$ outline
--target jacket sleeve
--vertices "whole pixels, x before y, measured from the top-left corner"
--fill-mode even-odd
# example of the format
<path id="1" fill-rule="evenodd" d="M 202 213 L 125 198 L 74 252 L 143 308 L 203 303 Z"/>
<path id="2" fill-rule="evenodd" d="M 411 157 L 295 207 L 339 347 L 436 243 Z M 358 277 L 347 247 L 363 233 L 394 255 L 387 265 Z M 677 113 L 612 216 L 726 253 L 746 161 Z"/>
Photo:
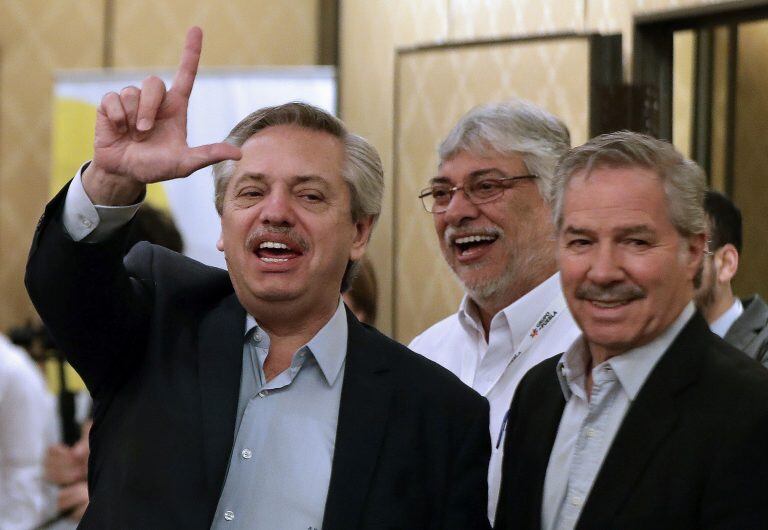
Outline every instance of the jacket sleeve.
<path id="1" fill-rule="evenodd" d="M 67 190 L 66 186 L 48 205 L 35 233 L 28 261 L 25 282 L 32 301 L 56 343 L 79 374 L 95 397 L 126 376 L 144 350 L 150 314 L 152 283 L 147 273 L 145 278 L 130 277 L 123 263 L 129 225 L 121 229 L 112 237 L 101 243 L 74 242 L 63 227 L 61 213 Z M 147 247 L 145 260 L 151 272 L 151 250 Z"/>

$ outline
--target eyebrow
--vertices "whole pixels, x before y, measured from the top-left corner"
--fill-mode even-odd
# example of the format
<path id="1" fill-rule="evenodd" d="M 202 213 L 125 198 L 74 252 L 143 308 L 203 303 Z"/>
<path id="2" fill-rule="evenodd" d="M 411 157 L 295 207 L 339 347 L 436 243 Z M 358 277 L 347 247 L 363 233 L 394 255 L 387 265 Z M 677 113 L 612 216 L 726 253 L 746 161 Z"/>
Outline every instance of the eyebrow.
<path id="1" fill-rule="evenodd" d="M 308 174 L 310 175 L 298 175 L 290 177 L 288 180 L 290 186 L 306 183 L 313 183 L 320 184 L 324 186 L 328 185 L 327 179 L 317 175 Z M 235 186 L 239 184 L 243 181 L 264 182 L 269 180 L 268 176 L 262 173 L 245 173 L 236 177 L 234 181 Z"/>
<path id="2" fill-rule="evenodd" d="M 571 235 L 579 235 L 592 237 L 594 235 L 594 231 L 583 228 L 571 226 L 570 225 L 565 228 L 564 232 Z"/>
<path id="3" fill-rule="evenodd" d="M 259 173 L 244 173 L 234 178 L 232 185 L 240 185 L 244 181 L 248 181 L 261 182 L 266 180 L 266 175 Z"/>
<path id="4" fill-rule="evenodd" d="M 492 173 L 504 173 L 497 168 L 493 167 L 491 168 L 486 168 L 473 171 L 468 174 L 466 178 L 472 178 L 486 175 Z M 439 175 L 430 179 L 429 184 L 450 183 L 450 178 L 443 176 Z"/>
<path id="5" fill-rule="evenodd" d="M 651 235 L 656 232 L 646 225 L 641 224 L 622 228 L 617 231 L 617 235 L 621 236 L 642 235 Z"/>
<path id="6" fill-rule="evenodd" d="M 321 185 L 327 187 L 329 183 L 327 179 L 317 175 L 308 174 L 310 175 L 298 175 L 290 178 L 289 180 L 292 186 L 305 183 L 312 183 Z"/>
<path id="7" fill-rule="evenodd" d="M 615 234 L 621 237 L 644 234 L 651 235 L 656 232 L 646 225 L 642 224 L 640 225 L 636 225 L 619 228 Z M 595 235 L 594 231 L 589 229 L 571 226 L 570 225 L 565 228 L 564 232 L 573 235 L 582 235 L 591 237 Z"/>

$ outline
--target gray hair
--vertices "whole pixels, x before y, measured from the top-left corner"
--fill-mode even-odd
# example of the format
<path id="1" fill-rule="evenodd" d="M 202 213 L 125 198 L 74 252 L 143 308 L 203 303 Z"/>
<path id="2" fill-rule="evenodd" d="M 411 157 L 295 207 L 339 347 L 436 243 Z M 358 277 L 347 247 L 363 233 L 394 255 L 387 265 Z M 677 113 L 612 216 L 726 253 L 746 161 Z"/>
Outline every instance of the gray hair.
<path id="1" fill-rule="evenodd" d="M 249 138 L 260 131 L 273 126 L 284 125 L 294 125 L 316 131 L 326 132 L 337 138 L 343 143 L 345 150 L 345 162 L 341 175 L 349 187 L 351 198 L 351 212 L 353 221 L 357 221 L 366 216 L 371 216 L 375 224 L 381 211 L 384 184 L 382 163 L 376 149 L 363 138 L 349 132 L 340 120 L 320 108 L 301 102 L 293 102 L 282 105 L 262 108 L 250 114 L 235 126 L 224 141 L 238 147 L 242 146 Z M 235 170 L 237 161 L 226 160 L 213 165 L 216 209 L 220 216 L 223 211 L 224 200 L 228 184 Z M 342 284 L 343 290 L 356 273 L 358 263 L 349 262 Z"/>
<path id="2" fill-rule="evenodd" d="M 565 124 L 558 118 L 532 103 L 520 100 L 493 103 L 475 107 L 463 116 L 440 145 L 438 151 L 441 164 L 461 152 L 466 152 L 480 156 L 521 156 L 528 171 L 538 176 L 536 180 L 541 196 L 546 199 L 550 196 L 551 183 L 558 159 L 570 148 L 570 134 Z"/>
<path id="3" fill-rule="evenodd" d="M 703 171 L 696 163 L 680 154 L 670 143 L 639 133 L 628 131 L 621 131 L 597 136 L 585 144 L 571 150 L 562 158 L 557 167 L 552 188 L 551 203 L 554 223 L 558 232 L 562 227 L 562 211 L 565 192 L 572 177 L 583 170 L 588 175 L 592 170 L 603 167 L 614 167 L 618 168 L 639 167 L 655 172 L 662 181 L 672 223 L 680 234 L 686 237 L 707 232 L 707 221 L 703 205 L 706 183 Z"/>

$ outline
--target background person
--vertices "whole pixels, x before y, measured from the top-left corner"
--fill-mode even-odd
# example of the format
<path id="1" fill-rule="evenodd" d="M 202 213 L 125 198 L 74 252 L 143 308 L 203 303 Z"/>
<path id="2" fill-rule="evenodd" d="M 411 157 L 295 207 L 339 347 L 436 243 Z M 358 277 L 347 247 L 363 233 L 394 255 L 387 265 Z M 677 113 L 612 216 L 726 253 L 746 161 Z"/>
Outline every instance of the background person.
<path id="1" fill-rule="evenodd" d="M 514 101 L 489 104 L 475 108 L 463 116 L 440 145 L 438 173 L 421 195 L 425 207 L 432 215 L 443 256 L 464 287 L 466 293 L 456 313 L 437 323 L 415 338 L 408 347 L 452 371 L 466 384 L 488 399 L 491 407 L 490 436 L 493 447 L 489 471 L 489 519 L 494 520 L 504 446 L 499 443 L 506 413 L 518 382 L 530 367 L 549 357 L 563 352 L 579 333 L 563 298 L 556 266 L 554 234 L 547 197 L 557 159 L 570 147 L 570 137 L 567 128 L 558 118 L 527 102 Z"/>
<path id="2" fill-rule="evenodd" d="M 361 260 L 359 269 L 351 282 L 349 289 L 343 293 L 344 302 L 361 322 L 371 325 L 375 325 L 376 318 L 378 311 L 378 293 L 376 277 L 371 261 L 365 257 Z"/>
<path id="3" fill-rule="evenodd" d="M 44 481 L 43 464 L 46 447 L 57 440 L 57 427 L 54 397 L 48 392 L 40 370 L 23 349 L 11 343 L 4 335 L 0 334 L 0 530 L 28 530 L 42 523 L 56 512 L 56 488 Z"/>
<path id="4" fill-rule="evenodd" d="M 731 283 L 738 271 L 742 246 L 742 225 L 741 212 L 730 200 L 720 193 L 708 191 L 705 197 L 704 204 L 710 230 L 709 252 L 704 257 L 701 282 L 696 292 L 696 303 L 713 332 L 768 368 L 768 306 L 757 293 L 742 301 L 735 296 Z"/>

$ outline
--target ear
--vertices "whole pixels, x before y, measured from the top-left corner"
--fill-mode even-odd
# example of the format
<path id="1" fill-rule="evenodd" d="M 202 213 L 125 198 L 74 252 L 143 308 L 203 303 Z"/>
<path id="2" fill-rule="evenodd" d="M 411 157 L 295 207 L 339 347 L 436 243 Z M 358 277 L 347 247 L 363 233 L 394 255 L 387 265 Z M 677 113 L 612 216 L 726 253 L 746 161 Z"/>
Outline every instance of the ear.
<path id="1" fill-rule="evenodd" d="M 717 273 L 717 281 L 720 283 L 729 283 L 735 275 L 738 269 L 739 261 L 739 254 L 735 247 L 731 244 L 726 244 L 717 250 L 714 257 Z"/>
<path id="2" fill-rule="evenodd" d="M 361 217 L 355 224 L 355 235 L 352 246 L 350 250 L 350 260 L 356 261 L 362 258 L 371 235 L 374 222 L 373 216 L 367 215 Z"/>

